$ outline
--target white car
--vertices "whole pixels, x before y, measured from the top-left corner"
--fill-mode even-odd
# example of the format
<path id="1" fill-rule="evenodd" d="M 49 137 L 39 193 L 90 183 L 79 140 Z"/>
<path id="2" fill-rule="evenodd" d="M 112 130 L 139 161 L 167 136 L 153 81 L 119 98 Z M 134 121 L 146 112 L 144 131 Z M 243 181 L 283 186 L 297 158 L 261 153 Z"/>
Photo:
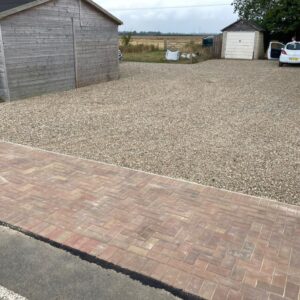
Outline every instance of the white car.
<path id="1" fill-rule="evenodd" d="M 300 64 L 300 42 L 296 41 L 295 42 L 291 42 L 285 45 L 285 47 L 281 50 L 281 54 L 279 58 L 279 66 L 281 67 L 285 64 Z"/>

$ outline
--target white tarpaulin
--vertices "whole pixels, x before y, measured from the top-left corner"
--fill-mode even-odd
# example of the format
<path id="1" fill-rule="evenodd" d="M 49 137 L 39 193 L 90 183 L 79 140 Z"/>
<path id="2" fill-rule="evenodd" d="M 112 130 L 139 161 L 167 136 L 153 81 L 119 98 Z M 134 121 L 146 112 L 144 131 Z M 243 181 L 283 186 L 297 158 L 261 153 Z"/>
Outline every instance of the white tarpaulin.
<path id="1" fill-rule="evenodd" d="M 166 60 L 178 61 L 180 57 L 180 52 L 178 51 L 173 51 L 175 52 L 168 50 L 167 49 L 166 56 Z"/>

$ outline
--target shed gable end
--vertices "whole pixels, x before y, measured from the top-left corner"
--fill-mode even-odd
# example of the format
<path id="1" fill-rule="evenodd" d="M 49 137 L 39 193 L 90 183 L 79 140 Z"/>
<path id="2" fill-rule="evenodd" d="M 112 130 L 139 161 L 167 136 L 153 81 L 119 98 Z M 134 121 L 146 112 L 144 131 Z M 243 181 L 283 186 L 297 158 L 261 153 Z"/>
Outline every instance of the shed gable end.
<path id="1" fill-rule="evenodd" d="M 259 26 L 258 25 L 246 20 L 239 20 L 234 23 L 226 27 L 222 30 L 223 32 L 226 31 L 263 31 L 263 29 Z"/>

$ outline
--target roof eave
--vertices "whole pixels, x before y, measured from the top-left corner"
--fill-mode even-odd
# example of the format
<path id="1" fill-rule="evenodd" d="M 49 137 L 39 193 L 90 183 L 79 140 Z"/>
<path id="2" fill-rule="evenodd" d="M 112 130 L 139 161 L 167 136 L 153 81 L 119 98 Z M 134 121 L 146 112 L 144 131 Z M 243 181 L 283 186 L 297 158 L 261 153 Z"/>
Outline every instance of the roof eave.
<path id="1" fill-rule="evenodd" d="M 0 20 L 11 15 L 15 14 L 20 12 L 34 7 L 45 3 L 50 1 L 52 0 L 36 0 L 36 1 L 25 4 L 8 10 L 4 11 L 0 13 Z"/>
<path id="2" fill-rule="evenodd" d="M 0 20 L 11 15 L 15 14 L 34 7 L 48 2 L 53 0 L 37 0 L 32 2 L 16 7 L 0 13 Z M 123 23 L 122 21 L 114 16 L 106 10 L 101 7 L 91 0 L 82 0 L 88 3 L 94 7 L 99 11 L 101 12 L 111 20 L 117 24 L 118 25 L 122 25 Z"/>
<path id="3" fill-rule="evenodd" d="M 119 19 L 103 8 L 94 2 L 95 1 L 89 0 L 83 0 L 85 1 L 93 6 L 98 10 L 101 12 L 113 21 L 118 25 L 123 25 L 123 22 Z"/>
<path id="4" fill-rule="evenodd" d="M 225 31 L 230 27 L 234 25 L 240 21 L 241 20 L 238 20 L 236 21 L 222 29 L 221 32 L 224 32 Z"/>
<path id="5" fill-rule="evenodd" d="M 247 22 L 249 25 L 253 27 L 253 29 L 255 29 L 257 31 L 264 32 L 265 30 L 259 26 L 255 24 L 252 24 L 254 23 L 246 20 L 240 19 L 231 24 L 227 26 L 223 29 L 220 31 L 223 32 L 227 30 L 227 29 L 236 24 L 240 22 L 241 21 Z"/>

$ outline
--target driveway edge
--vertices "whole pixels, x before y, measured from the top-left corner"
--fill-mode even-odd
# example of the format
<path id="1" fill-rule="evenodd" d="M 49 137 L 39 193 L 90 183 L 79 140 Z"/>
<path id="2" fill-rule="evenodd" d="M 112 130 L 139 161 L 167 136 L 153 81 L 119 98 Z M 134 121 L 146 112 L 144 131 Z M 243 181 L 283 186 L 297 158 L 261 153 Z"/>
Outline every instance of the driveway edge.
<path id="1" fill-rule="evenodd" d="M 183 291 L 152 278 L 119 266 L 96 257 L 87 253 L 60 243 L 54 241 L 19 227 L 0 220 L 0 226 L 2 226 L 21 233 L 36 240 L 43 242 L 55 248 L 63 250 L 83 260 L 97 265 L 103 268 L 108 270 L 112 270 L 116 272 L 130 277 L 130 278 L 139 282 L 146 286 L 152 287 L 153 288 L 165 290 L 175 296 L 185 300 L 207 300 L 200 297 Z"/>

